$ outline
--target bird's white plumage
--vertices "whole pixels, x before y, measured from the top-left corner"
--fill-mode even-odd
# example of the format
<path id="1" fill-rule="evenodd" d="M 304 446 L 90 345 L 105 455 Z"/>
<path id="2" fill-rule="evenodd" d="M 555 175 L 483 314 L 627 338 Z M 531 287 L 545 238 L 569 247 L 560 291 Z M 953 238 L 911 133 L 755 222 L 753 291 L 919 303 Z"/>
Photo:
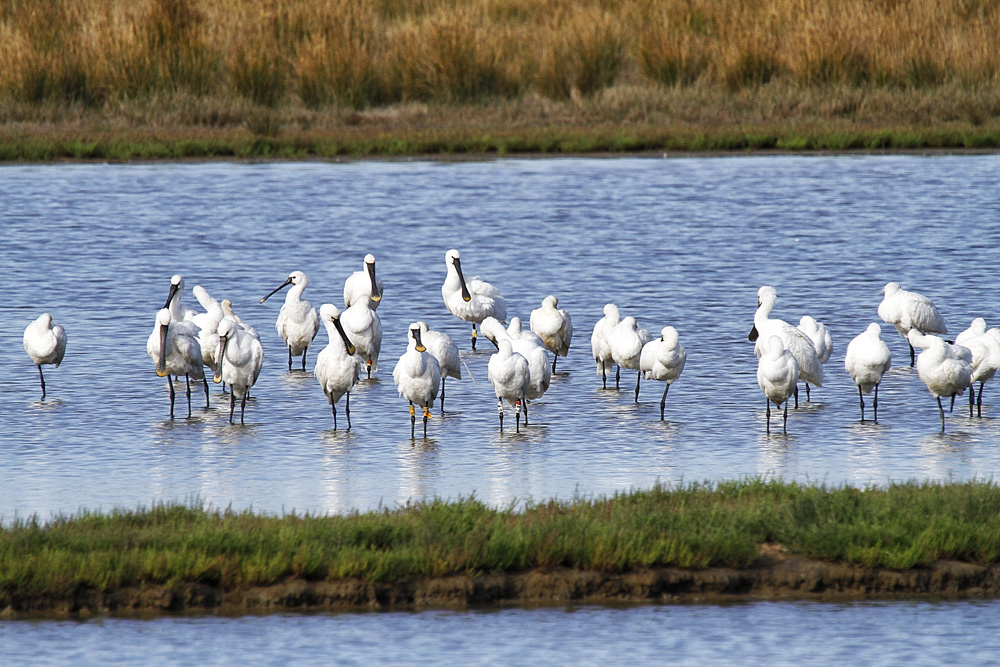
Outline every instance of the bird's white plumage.
<path id="1" fill-rule="evenodd" d="M 920 379 L 924 382 L 931 394 L 937 398 L 963 394 L 972 381 L 972 352 L 966 346 L 949 344 L 937 335 L 924 334 L 915 329 L 911 329 L 908 338 L 910 344 L 923 350 L 916 359 L 916 365 Z"/>
<path id="2" fill-rule="evenodd" d="M 527 398 L 532 400 L 541 397 L 547 390 L 551 381 L 551 370 L 547 351 L 544 346 L 527 339 L 512 339 L 501 323 L 494 318 L 488 317 L 481 324 L 483 335 L 499 347 L 500 342 L 506 340 L 511 344 L 513 351 L 519 354 L 527 360 L 529 369 L 529 386 L 526 394 Z"/>
<path id="3" fill-rule="evenodd" d="M 292 356 L 298 356 L 303 354 L 307 351 L 318 331 L 319 325 L 319 318 L 316 310 L 302 295 L 309 282 L 306 274 L 300 271 L 293 271 L 285 282 L 271 294 L 281 289 L 286 285 L 292 285 L 286 296 L 275 323 L 276 329 L 290 351 Z"/>
<path id="4" fill-rule="evenodd" d="M 817 357 L 821 365 L 825 364 L 831 356 L 833 351 L 833 345 L 832 338 L 826 325 L 807 315 L 800 318 L 800 322 L 797 328 L 807 335 L 813 343 L 816 349 Z"/>
<path id="5" fill-rule="evenodd" d="M 190 327 L 185 327 L 183 322 L 173 322 L 168 308 L 163 308 L 157 314 L 153 329 L 147 341 L 147 352 L 158 368 L 158 374 L 170 376 L 185 375 L 195 379 L 204 379 L 204 374 L 200 343 L 196 334 L 191 332 Z"/>
<path id="6" fill-rule="evenodd" d="M 54 324 L 50 313 L 44 313 L 26 327 L 23 336 L 23 343 L 25 351 L 35 366 L 48 365 L 59 366 L 64 356 L 67 338 L 64 328 L 58 324 Z"/>
<path id="7" fill-rule="evenodd" d="M 782 338 L 776 333 L 767 338 L 762 348 L 762 353 L 759 359 L 757 373 L 758 385 L 768 400 L 779 408 L 794 393 L 795 387 L 799 379 L 799 368 L 797 360 L 792 353 L 784 348 Z"/>
<path id="8" fill-rule="evenodd" d="M 523 329 L 522 322 L 519 317 L 512 317 L 507 328 L 508 335 L 514 340 L 527 340 L 541 346 L 546 347 L 542 338 L 530 329 Z"/>
<path id="9" fill-rule="evenodd" d="M 257 331 L 253 326 L 241 319 L 239 315 L 234 312 L 232 307 L 232 303 L 230 299 L 223 299 L 220 304 L 223 315 L 233 318 L 237 325 L 245 331 L 245 332 L 260 341 L 260 337 Z"/>
<path id="10" fill-rule="evenodd" d="M 890 282 L 883 288 L 884 296 L 878 308 L 878 315 L 884 321 L 893 325 L 902 337 L 907 338 L 909 331 L 913 329 L 925 334 L 940 334 L 947 333 L 947 327 L 943 317 L 930 299 L 923 295 L 916 292 L 903 290 L 898 282 Z"/>
<path id="11" fill-rule="evenodd" d="M 364 259 L 363 268 L 353 273 L 345 280 L 344 291 L 344 300 L 345 308 L 350 308 L 359 298 L 368 297 L 372 300 L 372 310 L 377 309 L 381 302 L 383 291 L 383 282 L 376 275 L 374 254 L 367 254 Z"/>
<path id="12" fill-rule="evenodd" d="M 993 378 L 1000 367 L 1000 342 L 997 335 L 986 330 L 986 324 L 984 318 L 975 318 L 970 327 L 958 335 L 955 340 L 955 344 L 967 347 L 972 355 L 972 381 L 984 383 Z M 1000 329 L 996 329 L 997 333 L 1000 333 Z"/>
<path id="13" fill-rule="evenodd" d="M 243 397 L 256 382 L 261 372 L 264 354 L 260 341 L 249 334 L 238 325 L 234 319 L 225 316 L 220 322 L 217 329 L 219 340 L 216 356 L 220 361 L 220 368 L 215 377 L 215 382 L 224 381 L 234 397 Z"/>
<path id="14" fill-rule="evenodd" d="M 317 356 L 314 374 L 322 388 L 331 406 L 335 406 L 342 396 L 350 392 L 358 380 L 360 367 L 363 363 L 360 357 L 349 350 L 349 343 L 345 341 L 346 332 L 342 336 L 335 323 L 341 316 L 340 311 L 333 304 L 323 304 L 320 309 L 320 316 L 329 337 L 328 345 Z"/>
<path id="15" fill-rule="evenodd" d="M 620 322 L 620 313 L 618 307 L 610 303 L 605 305 L 603 311 L 604 315 L 594 326 L 591 338 L 592 351 L 596 364 L 596 371 L 598 375 L 606 376 L 614 362 L 612 357 L 609 339 L 610 333 Z"/>
<path id="16" fill-rule="evenodd" d="M 755 354 L 759 358 L 763 355 L 764 347 L 769 345 L 769 338 L 776 335 L 781 338 L 783 347 L 796 359 L 799 379 L 815 386 L 823 386 L 823 370 L 817 354 L 816 348 L 809 336 L 802 331 L 783 320 L 769 317 L 777 297 L 776 290 L 770 286 L 762 286 L 758 292 L 758 307 L 754 317 L 754 326 L 758 335 L 755 345 Z"/>
<path id="17" fill-rule="evenodd" d="M 498 351 L 491 356 L 488 365 L 488 378 L 494 388 L 495 394 L 499 401 L 505 400 L 513 407 L 517 408 L 517 402 L 526 400 L 530 383 L 530 373 L 528 361 L 520 354 L 514 351 L 510 339 L 501 339 L 498 343 Z"/>
<path id="18" fill-rule="evenodd" d="M 426 322 L 420 321 L 418 325 L 421 330 L 421 340 L 429 354 L 438 360 L 442 379 L 448 377 L 462 379 L 460 354 L 456 345 L 448 335 L 442 332 L 431 330 Z"/>
<path id="19" fill-rule="evenodd" d="M 452 314 L 460 319 L 478 324 L 488 317 L 493 317 L 502 322 L 506 322 L 506 306 L 504 298 L 496 287 L 489 283 L 476 278 L 466 281 L 461 269 L 460 254 L 457 250 L 453 249 L 447 252 L 445 257 L 447 272 L 446 278 L 442 286 L 442 295 L 445 305 Z"/>
<path id="20" fill-rule="evenodd" d="M 197 326 L 199 331 L 198 336 L 204 362 L 213 372 L 217 372 L 219 368 L 216 356 L 219 342 L 218 329 L 219 324 L 225 315 L 220 303 L 209 294 L 205 288 L 197 284 L 191 291 L 205 311 L 193 315 L 190 321 Z"/>
<path id="21" fill-rule="evenodd" d="M 530 329 L 542 339 L 546 348 L 555 355 L 566 357 L 571 344 L 573 328 L 570 316 L 566 311 L 558 308 L 558 300 L 556 296 L 550 294 L 542 302 L 541 307 L 531 311 L 529 321 Z"/>
<path id="22" fill-rule="evenodd" d="M 639 371 L 639 363 L 642 350 L 644 345 L 652 340 L 651 336 L 647 330 L 639 326 L 635 317 L 629 316 L 622 319 L 611 331 L 608 338 L 612 358 L 620 367 Z"/>
<path id="23" fill-rule="evenodd" d="M 647 380 L 663 381 L 670 385 L 678 379 L 686 362 L 686 349 L 679 342 L 679 335 L 675 327 L 669 326 L 661 329 L 661 337 L 648 342 L 642 347 L 639 363 L 639 369 Z"/>
<path id="24" fill-rule="evenodd" d="M 353 304 L 341 314 L 340 321 L 351 343 L 356 347 L 357 353 L 364 361 L 370 371 L 377 369 L 379 356 L 382 340 L 382 327 L 380 318 L 372 307 L 372 302 L 368 296 L 356 298 Z"/>
<path id="25" fill-rule="evenodd" d="M 399 395 L 416 405 L 429 409 L 438 395 L 441 379 L 439 362 L 418 342 L 420 328 L 418 324 L 414 323 L 409 326 L 407 350 L 399 359 L 393 371 L 393 379 L 398 388 Z"/>
<path id="26" fill-rule="evenodd" d="M 872 389 L 881 382 L 882 378 L 891 366 L 891 356 L 888 348 L 880 336 L 882 327 L 877 323 L 870 323 L 866 330 L 851 340 L 847 348 L 845 358 L 845 369 L 851 377 L 857 387 L 865 394 L 871 393 Z"/>

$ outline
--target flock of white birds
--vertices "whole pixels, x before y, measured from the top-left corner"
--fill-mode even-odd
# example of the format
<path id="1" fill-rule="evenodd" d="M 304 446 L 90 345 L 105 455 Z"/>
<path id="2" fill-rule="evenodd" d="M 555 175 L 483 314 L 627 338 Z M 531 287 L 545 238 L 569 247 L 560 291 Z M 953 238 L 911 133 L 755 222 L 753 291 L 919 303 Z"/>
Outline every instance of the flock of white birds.
<path id="1" fill-rule="evenodd" d="M 516 430 L 528 422 L 528 403 L 546 393 L 559 356 L 567 356 L 573 333 L 571 318 L 550 295 L 530 315 L 528 331 L 515 316 L 506 327 L 506 301 L 495 286 L 477 278 L 465 280 L 459 251 L 451 249 L 445 255 L 447 274 L 442 289 L 443 302 L 453 315 L 472 324 L 472 350 L 480 332 L 498 348 L 488 362 L 488 377 L 495 391 L 501 431 L 503 426 L 505 404 L 514 410 Z M 217 300 L 199 285 L 191 290 L 204 311 L 190 310 L 182 306 L 183 279 L 174 275 L 164 307 L 158 311 L 146 348 L 159 376 L 167 378 L 170 394 L 170 418 L 174 418 L 175 379 L 184 375 L 189 418 L 191 413 L 191 380 L 202 380 L 207 408 L 209 395 L 206 366 L 213 372 L 213 381 L 229 386 L 231 424 L 238 398 L 242 424 L 248 394 L 260 375 L 264 355 L 258 332 L 234 313 L 229 299 Z M 302 370 L 306 370 L 306 357 L 322 321 L 330 340 L 316 358 L 314 373 L 330 405 L 336 430 L 338 401 L 345 397 L 344 413 L 350 430 L 350 393 L 364 371 L 369 379 L 377 368 L 383 329 L 376 311 L 383 297 L 383 283 L 376 275 L 374 255 L 367 254 L 362 268 L 344 281 L 344 311 L 327 302 L 317 311 L 302 295 L 310 281 L 298 270 L 259 302 L 290 286 L 275 325 L 288 350 L 288 370 L 299 356 Z M 952 399 L 970 389 L 970 417 L 975 406 L 981 415 L 983 385 L 1000 369 L 1000 328 L 987 329 L 981 317 L 951 342 L 940 337 L 948 331 L 940 312 L 928 298 L 892 282 L 886 285 L 878 315 L 910 343 L 911 365 L 938 402 L 943 433 L 946 422 L 941 398 Z M 767 400 L 767 429 L 770 433 L 771 404 L 783 409 L 783 430 L 787 430 L 788 401 L 793 398 L 798 407 L 798 382 L 818 387 L 823 385 L 823 367 L 834 349 L 827 327 L 810 316 L 802 317 L 797 327 L 770 316 L 778 295 L 772 286 L 762 286 L 758 292 L 758 307 L 748 339 L 755 342 L 758 383 Z M 687 355 L 674 326 L 664 327 L 656 340 L 631 316 L 622 318 L 616 304 L 606 304 L 603 317 L 594 325 L 591 340 L 593 357 L 605 388 L 613 366 L 617 388 L 622 368 L 637 371 L 635 400 L 643 378 L 666 383 L 659 408 L 662 421 L 669 387 L 682 375 Z M 409 402 L 412 438 L 415 434 L 416 407 L 423 409 L 423 435 L 435 399 L 443 412 L 445 378 L 461 379 L 461 361 L 457 345 L 444 333 L 431 330 L 424 321 L 409 324 L 407 349 L 394 366 L 393 377 L 400 396 Z M 846 347 L 845 367 L 858 389 L 862 421 L 866 420 L 864 395 L 873 393 L 873 418 L 877 423 L 878 387 L 892 362 L 878 323 L 872 323 Z M 43 400 L 47 394 L 42 365 L 60 365 L 66 348 L 66 333 L 47 312 L 27 326 L 23 338 L 26 352 L 39 371 Z M 975 383 L 980 383 L 977 401 Z"/>

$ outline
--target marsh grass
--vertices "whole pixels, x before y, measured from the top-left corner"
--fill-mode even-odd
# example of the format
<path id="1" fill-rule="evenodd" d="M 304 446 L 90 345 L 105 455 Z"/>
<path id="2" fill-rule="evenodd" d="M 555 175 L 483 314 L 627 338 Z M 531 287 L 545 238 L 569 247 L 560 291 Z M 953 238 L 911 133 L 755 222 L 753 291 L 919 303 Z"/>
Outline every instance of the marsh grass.
<path id="1" fill-rule="evenodd" d="M 342 516 L 287 515 L 280 517 L 165 503 L 151 508 L 63 516 L 44 523 L 35 518 L 18 519 L 0 531 L 0 589 L 11 595 L 64 594 L 80 588 L 107 590 L 117 587 L 202 582 L 228 589 L 273 583 L 291 576 L 310 580 L 356 578 L 374 582 L 391 582 L 416 577 L 509 572 L 558 567 L 613 572 L 660 566 L 703 568 L 715 566 L 743 567 L 755 560 L 763 543 L 777 543 L 802 556 L 874 567 L 907 569 L 945 558 L 989 565 L 1000 560 L 1000 488 L 991 483 L 937 484 L 895 484 L 885 488 L 819 487 L 762 479 L 662 488 L 598 498 L 492 508 L 474 498 L 413 504 L 402 508 Z"/>

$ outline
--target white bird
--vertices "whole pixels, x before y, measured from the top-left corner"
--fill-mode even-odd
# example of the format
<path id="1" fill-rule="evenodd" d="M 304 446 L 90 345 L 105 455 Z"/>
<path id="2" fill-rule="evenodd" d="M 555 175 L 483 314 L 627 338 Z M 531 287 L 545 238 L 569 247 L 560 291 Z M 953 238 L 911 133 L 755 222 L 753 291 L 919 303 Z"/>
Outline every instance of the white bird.
<path id="1" fill-rule="evenodd" d="M 611 331 L 608 338 L 612 358 L 618 366 L 616 373 L 616 389 L 619 385 L 620 370 L 622 367 L 638 371 L 635 392 L 635 399 L 637 403 L 642 373 L 639 369 L 639 362 L 643 346 L 652 340 L 651 336 L 647 330 L 639 326 L 635 317 L 629 316 L 622 319 Z"/>
<path id="2" fill-rule="evenodd" d="M 533 331 L 529 329 L 525 330 L 519 317 L 512 317 L 507 327 L 508 335 L 514 340 L 527 340 L 539 346 L 545 347 L 545 343 L 541 337 Z"/>
<path id="3" fill-rule="evenodd" d="M 773 286 L 762 286 L 758 291 L 758 307 L 754 317 L 754 324 L 747 338 L 755 343 L 755 355 L 760 359 L 771 335 L 777 335 L 782 339 L 783 348 L 789 351 L 796 359 L 798 366 L 798 373 L 801 380 L 808 384 L 821 387 L 823 382 L 823 372 L 816 348 L 809 336 L 802 331 L 780 319 L 769 317 L 778 295 Z M 798 391 L 796 386 L 794 393 L 797 408 L 798 402 Z"/>
<path id="4" fill-rule="evenodd" d="M 219 368 L 216 356 L 219 341 L 218 326 L 225 314 L 219 302 L 215 299 L 200 285 L 196 285 L 191 291 L 206 312 L 194 314 L 189 320 L 199 328 L 198 336 L 204 362 L 214 373 L 218 372 Z"/>
<path id="5" fill-rule="evenodd" d="M 414 404 L 421 406 L 424 410 L 423 419 L 424 435 L 426 439 L 427 421 L 431 416 L 429 411 L 438 393 L 441 382 L 440 367 L 437 360 L 427 352 L 421 341 L 421 330 L 416 322 L 408 327 L 408 343 L 406 352 L 400 357 L 393 371 L 393 378 L 400 395 L 410 402 L 411 438 L 415 437 L 415 419 Z"/>
<path id="6" fill-rule="evenodd" d="M 808 336 L 813 343 L 816 349 L 818 359 L 821 365 L 826 363 L 832 355 L 833 349 L 832 338 L 826 325 L 807 315 L 800 318 L 800 322 L 797 328 Z"/>
<path id="7" fill-rule="evenodd" d="M 769 425 L 771 412 L 770 405 L 772 401 L 778 409 L 784 403 L 784 414 L 783 431 L 787 433 L 788 398 L 795 392 L 799 376 L 799 366 L 797 360 L 790 351 L 785 349 L 781 337 L 775 334 L 766 339 L 763 353 L 759 359 L 757 374 L 758 384 L 766 398 L 767 431 L 769 434 Z"/>
<path id="8" fill-rule="evenodd" d="M 506 306 L 504 298 L 496 287 L 491 284 L 476 278 L 466 281 L 461 270 L 459 250 L 451 249 L 445 255 L 447 275 L 442 287 L 442 294 L 445 305 L 452 314 L 458 318 L 472 323 L 472 349 L 475 350 L 477 336 L 476 325 L 488 317 L 493 317 L 502 322 L 506 322 Z"/>
<path id="9" fill-rule="evenodd" d="M 666 385 L 660 402 L 661 416 L 661 422 L 664 418 L 665 402 L 669 388 L 681 375 L 686 361 L 686 350 L 683 345 L 679 344 L 679 335 L 676 329 L 670 325 L 661 329 L 661 338 L 647 343 L 642 347 L 639 363 L 639 369 L 645 379 L 650 380 L 663 381 Z"/>
<path id="10" fill-rule="evenodd" d="M 556 296 L 550 295 L 543 300 L 540 308 L 531 311 L 529 321 L 530 329 L 542 339 L 546 348 L 553 353 L 552 370 L 554 374 L 558 356 L 567 356 L 571 343 L 573 328 L 570 316 L 566 311 L 558 308 L 558 300 Z"/>
<path id="11" fill-rule="evenodd" d="M 357 300 L 362 297 L 370 297 L 372 302 L 372 310 L 377 309 L 380 304 L 383 294 L 383 281 L 376 277 L 375 258 L 373 254 L 367 254 L 364 258 L 364 265 L 362 270 L 354 272 L 346 279 L 344 287 L 344 298 L 345 308 L 349 308 Z"/>
<path id="12" fill-rule="evenodd" d="M 878 388 L 884 375 L 892 365 L 890 351 L 880 336 L 881 328 L 879 323 L 870 323 L 866 330 L 851 340 L 847 347 L 844 364 L 846 370 L 851 377 L 858 389 L 861 412 L 861 419 L 863 423 L 865 406 L 863 395 L 874 392 L 873 404 L 874 420 L 877 424 Z"/>
<path id="13" fill-rule="evenodd" d="M 908 341 L 912 367 L 914 363 L 915 350 L 908 338 L 909 331 L 913 329 L 926 334 L 947 334 L 947 327 L 943 317 L 930 299 L 920 293 L 903 290 L 898 282 L 890 282 L 883 287 L 884 297 L 878 308 L 878 315 L 884 321 L 894 326 L 899 334 Z"/>
<path id="14" fill-rule="evenodd" d="M 31 360 L 38 368 L 42 391 L 42 400 L 46 395 L 46 388 L 41 366 L 47 364 L 59 366 L 64 356 L 67 337 L 63 327 L 57 324 L 53 326 L 51 314 L 44 313 L 29 324 L 24 331 L 23 340 L 24 349 Z"/>
<path id="15" fill-rule="evenodd" d="M 416 323 L 421 330 L 421 341 L 428 353 L 432 355 L 439 363 L 441 378 L 440 406 L 442 413 L 444 412 L 445 390 L 445 378 L 450 377 L 457 379 L 462 379 L 460 354 L 456 345 L 448 335 L 442 332 L 430 330 L 429 325 L 422 320 Z"/>
<path id="16" fill-rule="evenodd" d="M 986 330 L 986 324 L 984 318 L 975 318 L 969 328 L 959 334 L 955 340 L 955 344 L 969 348 L 972 354 L 972 363 L 973 373 L 970 388 L 970 417 L 975 403 L 978 416 L 981 417 L 982 395 L 985 383 L 994 377 L 996 373 L 1000 368 L 1000 329 L 994 328 L 989 331 Z M 980 384 L 978 396 L 975 387 L 976 381 Z"/>
<path id="17" fill-rule="evenodd" d="M 260 341 L 249 334 L 239 326 L 233 318 L 225 317 L 220 321 L 217 331 L 219 342 L 216 356 L 219 361 L 219 369 L 214 375 L 214 383 L 226 382 L 230 388 L 230 413 L 229 420 L 232 424 L 236 396 L 241 398 L 241 424 L 243 424 L 246 401 L 250 389 L 258 379 L 263 364 L 263 349 Z"/>
<path id="18" fill-rule="evenodd" d="M 524 357 L 513 350 L 510 340 L 501 338 L 498 343 L 498 351 L 491 356 L 488 365 L 488 377 L 494 388 L 495 394 L 498 400 L 497 404 L 501 431 L 503 431 L 503 422 L 504 412 L 503 401 L 505 400 L 516 410 L 516 432 L 519 432 L 520 415 L 523 409 L 525 416 L 525 421 L 527 426 L 527 394 L 530 383 L 530 374 L 528 361 Z"/>
<path id="19" fill-rule="evenodd" d="M 351 429 L 350 412 L 350 393 L 358 379 L 360 366 L 363 363 L 357 355 L 355 347 L 348 338 L 340 320 L 341 314 L 333 304 L 323 304 L 320 309 L 320 317 L 328 333 L 329 343 L 317 356 L 314 373 L 324 392 L 332 409 L 335 431 L 337 427 L 337 417 L 336 404 L 342 396 L 346 395 L 345 412 L 348 424 L 347 429 Z"/>
<path id="20" fill-rule="evenodd" d="M 356 347 L 357 353 L 364 361 L 369 379 L 373 370 L 377 370 L 382 338 L 382 328 L 380 319 L 373 307 L 371 299 L 365 295 L 355 298 L 352 305 L 341 314 L 340 321 L 351 343 Z"/>
<path id="21" fill-rule="evenodd" d="M 592 351 L 596 364 L 597 373 L 602 376 L 603 388 L 607 388 L 607 373 L 610 365 L 614 365 L 609 340 L 609 334 L 620 321 L 620 315 L 618 307 L 610 303 L 605 305 L 603 311 L 604 315 L 594 326 L 591 338 Z"/>
<path id="22" fill-rule="evenodd" d="M 544 346 L 527 339 L 513 339 L 499 321 L 489 316 L 481 323 L 482 334 L 499 349 L 499 343 L 503 340 L 510 342 L 513 350 L 525 358 L 529 366 L 529 385 L 526 395 L 527 399 L 532 400 L 539 398 L 546 392 L 550 385 L 551 379 L 551 371 L 548 358 L 548 353 Z M 527 425 L 527 413 L 525 409 L 525 420 Z"/>
<path id="23" fill-rule="evenodd" d="M 205 348 L 202 342 L 202 332 L 201 325 L 195 321 L 200 317 L 198 312 L 183 306 L 181 302 L 185 283 L 180 275 L 174 274 L 171 279 L 171 285 L 164 307 L 169 309 L 171 317 L 171 325 L 176 332 L 191 335 L 198 339 L 202 349 L 202 359 L 205 360 Z M 206 399 L 206 406 L 208 408 L 209 392 L 206 374 L 202 373 L 202 378 Z M 208 343 L 213 343 L 214 327 L 206 336 Z M 210 344 L 210 360 L 214 363 L 215 346 Z"/>
<path id="24" fill-rule="evenodd" d="M 292 356 L 302 356 L 302 371 L 306 369 L 306 353 L 318 331 L 319 321 L 316 309 L 312 307 L 309 301 L 302 298 L 302 294 L 308 285 L 308 278 L 302 271 L 293 271 L 284 282 L 259 301 L 263 304 L 268 298 L 288 285 L 292 285 L 279 312 L 276 322 L 276 329 L 289 349 L 288 368 L 291 372 Z"/>
<path id="25" fill-rule="evenodd" d="M 153 330 L 147 341 L 147 352 L 156 365 L 156 372 L 159 377 L 167 377 L 171 403 L 169 416 L 174 417 L 175 390 L 170 376 L 184 375 L 186 379 L 188 407 L 188 417 L 191 413 L 190 393 L 190 378 L 205 380 L 200 345 L 196 334 L 192 332 L 190 327 L 185 327 L 183 322 L 172 322 L 169 309 L 163 308 L 157 314 Z"/>
<path id="26" fill-rule="evenodd" d="M 959 345 L 952 345 L 935 335 L 923 333 L 912 327 L 907 337 L 911 346 L 920 347 L 923 351 L 917 356 L 916 363 L 918 374 L 938 403 L 943 433 L 945 429 L 945 421 L 941 397 L 951 397 L 953 406 L 955 396 L 963 393 L 972 383 L 972 354 L 969 348 Z"/>
<path id="27" fill-rule="evenodd" d="M 253 326 L 241 319 L 239 315 L 234 312 L 232 307 L 232 303 L 230 299 L 223 299 L 220 303 L 223 315 L 233 318 L 239 327 L 258 340 L 260 340 L 260 337 L 257 331 Z"/>

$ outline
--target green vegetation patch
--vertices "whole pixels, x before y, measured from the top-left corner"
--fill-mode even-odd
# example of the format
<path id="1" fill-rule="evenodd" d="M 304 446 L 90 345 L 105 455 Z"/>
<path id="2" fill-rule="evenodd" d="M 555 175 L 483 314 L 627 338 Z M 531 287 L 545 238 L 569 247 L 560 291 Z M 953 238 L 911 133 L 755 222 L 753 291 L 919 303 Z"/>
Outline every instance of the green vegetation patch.
<path id="1" fill-rule="evenodd" d="M 867 488 L 813 486 L 762 479 L 663 487 L 602 498 L 491 508 L 474 498 L 413 504 L 397 509 L 342 516 L 271 516 L 191 505 L 165 504 L 135 511 L 118 509 L 108 514 L 85 512 L 43 523 L 33 516 L 0 529 L 0 589 L 13 596 L 62 595 L 81 589 L 111 590 L 117 587 L 206 583 L 226 589 L 271 584 L 290 577 L 311 580 L 357 578 L 372 582 L 394 582 L 416 577 L 512 572 L 559 567 L 618 573 L 650 567 L 745 567 L 755 560 L 763 543 L 777 543 L 802 556 L 864 566 L 903 569 L 924 566 L 942 558 L 986 565 L 1000 561 L 1000 487 L 989 481 L 959 484 L 909 483 Z"/>

